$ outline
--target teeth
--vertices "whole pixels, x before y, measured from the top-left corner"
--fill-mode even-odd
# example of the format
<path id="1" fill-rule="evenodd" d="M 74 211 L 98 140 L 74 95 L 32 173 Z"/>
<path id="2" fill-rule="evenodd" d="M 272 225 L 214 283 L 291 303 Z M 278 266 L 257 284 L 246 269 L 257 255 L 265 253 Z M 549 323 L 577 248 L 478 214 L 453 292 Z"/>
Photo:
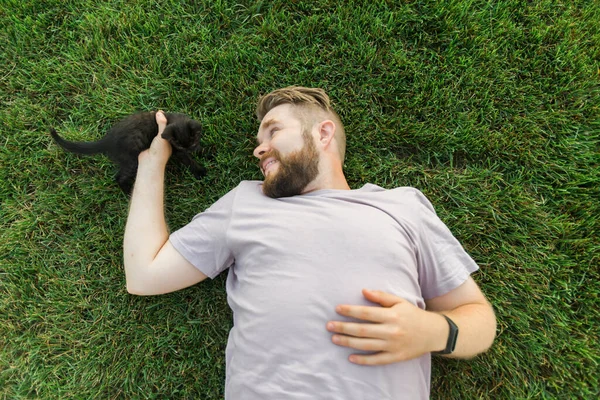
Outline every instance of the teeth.
<path id="1" fill-rule="evenodd" d="M 268 167 L 268 166 L 275 162 L 275 160 L 273 160 L 269 162 L 264 166 L 265 171 Z"/>

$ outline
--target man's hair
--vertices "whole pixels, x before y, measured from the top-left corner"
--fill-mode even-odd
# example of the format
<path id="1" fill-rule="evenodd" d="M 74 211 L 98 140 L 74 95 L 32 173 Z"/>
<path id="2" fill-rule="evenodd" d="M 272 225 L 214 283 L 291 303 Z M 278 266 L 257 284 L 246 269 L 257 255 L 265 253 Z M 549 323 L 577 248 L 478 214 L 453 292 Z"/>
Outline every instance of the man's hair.
<path id="1" fill-rule="evenodd" d="M 293 105 L 293 111 L 301 122 L 304 128 L 310 129 L 313 125 L 326 119 L 331 119 L 336 125 L 335 137 L 339 151 L 340 158 L 343 165 L 345 154 L 346 140 L 344 127 L 338 114 L 332 109 L 330 98 L 323 89 L 317 88 L 310 88 L 298 86 L 291 86 L 275 90 L 261 97 L 258 102 L 256 112 L 257 116 L 260 122 L 270 110 L 280 105 L 287 104 Z"/>

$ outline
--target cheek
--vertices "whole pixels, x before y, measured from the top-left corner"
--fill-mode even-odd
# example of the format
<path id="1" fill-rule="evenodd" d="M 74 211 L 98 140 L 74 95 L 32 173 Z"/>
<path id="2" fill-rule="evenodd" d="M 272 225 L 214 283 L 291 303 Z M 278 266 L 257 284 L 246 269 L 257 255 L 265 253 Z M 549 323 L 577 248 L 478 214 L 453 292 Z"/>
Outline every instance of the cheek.
<path id="1" fill-rule="evenodd" d="M 272 141 L 272 147 L 276 149 L 284 156 L 294 152 L 302 149 L 304 145 L 302 138 L 290 138 L 287 140 L 276 140 L 280 138 L 274 138 Z"/>

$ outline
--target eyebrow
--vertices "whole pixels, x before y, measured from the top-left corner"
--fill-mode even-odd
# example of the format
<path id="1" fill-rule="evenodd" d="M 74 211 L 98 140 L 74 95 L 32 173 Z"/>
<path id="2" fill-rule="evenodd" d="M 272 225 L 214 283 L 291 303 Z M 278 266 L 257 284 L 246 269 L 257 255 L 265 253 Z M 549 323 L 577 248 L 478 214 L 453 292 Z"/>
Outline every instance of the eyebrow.
<path id="1" fill-rule="evenodd" d="M 275 124 L 279 123 L 279 120 L 275 119 L 276 118 L 272 118 L 262 123 L 261 124 L 261 128 L 258 129 L 266 130 L 271 126 Z M 257 136 L 256 140 L 259 145 L 261 143 L 258 137 L 259 136 Z"/>

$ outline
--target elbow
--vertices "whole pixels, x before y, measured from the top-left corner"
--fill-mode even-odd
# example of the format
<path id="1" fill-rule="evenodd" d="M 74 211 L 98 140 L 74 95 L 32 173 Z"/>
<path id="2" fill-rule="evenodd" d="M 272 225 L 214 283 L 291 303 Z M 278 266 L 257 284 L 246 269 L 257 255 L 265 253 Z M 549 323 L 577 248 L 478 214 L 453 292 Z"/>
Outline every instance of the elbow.
<path id="1" fill-rule="evenodd" d="M 496 337 L 497 333 L 497 320 L 495 312 L 493 307 L 488 301 L 487 303 L 487 310 L 488 324 L 490 328 L 489 331 L 490 331 L 488 336 L 489 340 L 488 345 L 486 349 L 487 350 L 491 347 Z"/>
<path id="2" fill-rule="evenodd" d="M 482 345 L 481 349 L 470 357 L 468 358 L 473 358 L 479 355 L 487 352 L 492 346 L 495 340 L 496 335 L 496 331 L 492 332 L 487 336 L 487 340 L 482 343 Z"/>
<path id="3" fill-rule="evenodd" d="M 151 294 L 141 278 L 132 276 L 132 274 L 128 274 L 126 269 L 126 288 L 128 293 L 132 295 L 141 296 L 146 296 Z"/>
<path id="4" fill-rule="evenodd" d="M 128 284 L 126 286 L 128 294 L 139 296 L 151 296 L 153 295 L 160 294 L 153 291 L 151 291 L 138 285 L 134 285 Z"/>
<path id="5" fill-rule="evenodd" d="M 128 279 L 126 283 L 126 288 L 128 293 L 132 295 L 141 296 L 149 296 L 158 294 L 155 287 L 151 287 L 138 280 L 134 281 Z"/>
<path id="6" fill-rule="evenodd" d="M 497 321 L 493 307 L 489 303 L 487 304 L 486 321 L 484 325 L 488 328 L 481 332 L 482 336 L 482 345 L 481 350 L 477 354 L 485 353 L 491 348 L 494 342 L 497 335 Z"/>
<path id="7" fill-rule="evenodd" d="M 497 319 L 493 309 L 491 305 L 490 304 L 491 314 L 491 325 L 492 329 L 490 337 L 489 344 L 485 350 L 486 351 L 490 349 L 491 347 L 496 338 L 497 334 Z"/>
<path id="8" fill-rule="evenodd" d="M 141 296 L 146 295 L 140 288 L 129 283 L 126 284 L 127 291 L 129 294 L 134 295 Z"/>
<path id="9" fill-rule="evenodd" d="M 497 324 L 496 316 L 492 307 L 489 303 L 483 304 L 475 315 L 477 317 L 473 326 L 474 330 L 469 336 L 468 343 L 462 342 L 466 345 L 464 350 L 455 355 L 450 355 L 449 358 L 472 359 L 488 351 L 492 346 L 496 338 Z"/>

